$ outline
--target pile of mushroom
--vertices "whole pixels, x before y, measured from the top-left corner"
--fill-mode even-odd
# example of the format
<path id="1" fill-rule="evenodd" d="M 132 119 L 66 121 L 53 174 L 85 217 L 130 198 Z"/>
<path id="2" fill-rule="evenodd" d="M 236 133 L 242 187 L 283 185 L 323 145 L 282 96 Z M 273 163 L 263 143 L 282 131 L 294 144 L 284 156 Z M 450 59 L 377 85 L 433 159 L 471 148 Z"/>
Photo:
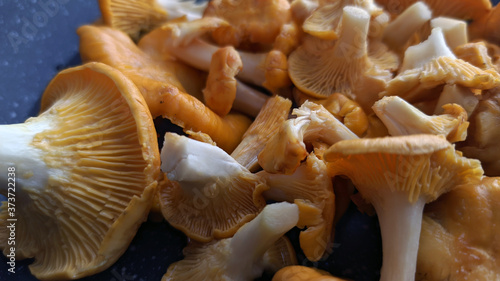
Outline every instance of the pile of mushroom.
<path id="1" fill-rule="evenodd" d="M 497 227 L 500 223 L 500 144 L 496 127 L 500 118 L 500 32 L 498 28 L 500 9 L 487 1 L 457 0 L 446 6 L 443 1 L 299 0 L 181 2 L 162 0 L 99 0 L 103 22 L 78 28 L 82 66 L 62 71 L 49 85 L 42 99 L 41 114 L 23 124 L 0 126 L 0 135 L 10 136 L 0 141 L 1 168 L 15 165 L 22 172 L 20 200 L 28 207 L 19 212 L 22 235 L 18 236 L 19 257 L 36 259 L 29 269 L 38 279 L 75 279 L 107 269 L 124 251 L 151 208 L 190 239 L 182 260 L 170 265 L 162 280 L 253 280 L 266 271 L 276 273 L 273 280 L 341 280 L 326 271 L 297 265 L 296 251 L 301 251 L 307 260 L 315 262 L 328 259 L 333 250 L 335 224 L 352 201 L 362 211 L 374 210 L 380 224 L 383 253 L 380 280 L 500 280 L 500 246 Z M 169 121 L 182 129 L 155 136 L 155 124 Z M 294 227 L 300 229 L 298 245 L 292 246 L 286 235 Z M 7 227 L 0 228 L 0 248 L 8 252 Z M 8 222 L 7 204 L 1 205 L 0 225 Z"/>

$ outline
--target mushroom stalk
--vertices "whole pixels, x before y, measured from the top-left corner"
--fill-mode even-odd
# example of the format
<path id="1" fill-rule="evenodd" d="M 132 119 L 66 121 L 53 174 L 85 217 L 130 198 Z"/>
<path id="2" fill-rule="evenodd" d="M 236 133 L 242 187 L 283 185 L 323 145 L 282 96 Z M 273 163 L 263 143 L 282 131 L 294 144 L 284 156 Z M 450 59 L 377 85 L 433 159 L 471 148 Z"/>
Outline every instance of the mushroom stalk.
<path id="1" fill-rule="evenodd" d="M 230 243 L 231 252 L 228 258 L 228 275 L 233 280 L 241 280 L 241 276 L 250 276 L 242 273 L 250 270 L 254 271 L 249 266 L 258 264 L 264 254 L 273 244 L 277 240 L 297 224 L 299 217 L 297 205 L 289 203 L 283 202 L 281 203 L 271 204 L 265 207 L 257 217 L 240 228 L 233 237 Z M 254 278 L 258 278 L 262 272 L 254 272 Z"/>
<path id="2" fill-rule="evenodd" d="M 342 31 L 339 36 L 338 40 L 335 44 L 335 48 L 333 54 L 336 57 L 340 57 L 359 58 L 367 55 L 367 35 L 370 21 L 370 17 L 368 13 L 361 9 L 353 6 L 348 6 L 344 8 L 344 12 L 342 16 Z"/>
<path id="3" fill-rule="evenodd" d="M 236 96 L 232 108 L 238 111 L 248 115 L 252 117 L 256 117 L 266 102 L 269 98 L 269 96 L 249 86 L 242 82 L 238 82 L 236 88 Z"/>
<path id="4" fill-rule="evenodd" d="M 406 70 L 423 67 L 427 63 L 433 59 L 444 56 L 444 57 L 455 58 L 457 57 L 454 54 L 449 48 L 446 42 L 443 32 L 441 28 L 437 27 L 437 28 L 432 29 L 431 35 L 423 42 L 417 45 L 413 46 L 407 48 L 404 55 L 404 59 L 401 68 L 399 72 L 403 72 Z"/>
<path id="5" fill-rule="evenodd" d="M 383 40 L 387 45 L 393 49 L 397 50 L 402 49 L 411 36 L 428 21 L 432 18 L 432 12 L 425 3 L 420 1 L 415 3 L 409 7 L 395 19 L 389 23 L 384 32 L 383 36 Z"/>
<path id="6" fill-rule="evenodd" d="M 453 50 L 457 47 L 467 43 L 468 42 L 467 25 L 465 21 L 451 18 L 443 17 L 439 17 L 431 20 L 431 28 L 437 28 L 437 27 L 441 28 L 444 34 L 447 43 L 450 49 Z"/>
<path id="7" fill-rule="evenodd" d="M 170 20 L 186 15 L 188 21 L 190 21 L 201 18 L 206 7 L 209 1 L 186 0 L 188 1 L 168 0 L 156 0 L 156 3 L 168 12 L 167 19 Z"/>
<path id="8" fill-rule="evenodd" d="M 178 46 L 174 46 L 171 44 L 167 44 L 170 52 L 178 58 L 188 64 L 200 70 L 208 71 L 213 54 L 219 49 L 219 47 L 206 42 L 200 39 L 195 39 L 186 44 L 182 44 Z M 262 85 L 265 80 L 265 73 L 263 67 L 267 53 L 253 53 L 238 51 L 243 63 L 243 69 L 238 73 L 237 77 L 244 81 L 257 85 Z"/>
<path id="9" fill-rule="evenodd" d="M 42 186 L 47 182 L 49 177 L 48 173 L 48 169 L 43 159 L 43 154 L 41 150 L 30 145 L 35 135 L 51 127 L 51 120 L 48 118 L 32 118 L 25 123 L 6 125 L 0 125 L 0 135 L 3 136 L 0 145 L 0 168 L 3 172 L 0 176 L 0 194 L 7 196 L 9 186 L 18 187 L 29 186 L 33 187 Z M 14 176 L 14 182 L 11 181 Z M 10 185 L 7 183 L 14 183 Z"/>
<path id="10" fill-rule="evenodd" d="M 414 203 L 409 203 L 407 193 L 399 191 L 394 192 L 387 192 L 379 197 L 383 203 L 376 201 L 372 201 L 377 213 L 380 225 L 382 238 L 383 260 L 380 281 L 410 281 L 415 279 L 416 265 L 423 210 L 425 203 L 425 198 L 421 197 Z"/>

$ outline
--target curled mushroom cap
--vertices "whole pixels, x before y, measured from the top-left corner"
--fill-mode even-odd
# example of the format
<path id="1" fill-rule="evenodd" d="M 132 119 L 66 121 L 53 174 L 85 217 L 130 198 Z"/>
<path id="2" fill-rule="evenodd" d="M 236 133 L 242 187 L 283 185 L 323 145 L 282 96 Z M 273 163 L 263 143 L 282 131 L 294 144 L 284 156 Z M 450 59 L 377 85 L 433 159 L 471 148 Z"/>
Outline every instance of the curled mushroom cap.
<path id="1" fill-rule="evenodd" d="M 153 121 L 142 96 L 133 83 L 117 70 L 100 63 L 91 63 L 62 71 L 47 86 L 41 101 L 41 113 L 22 124 L 0 126 L 3 137 L 0 146 L 1 167 L 7 171 L 7 167 L 15 167 L 18 174 L 16 203 L 24 207 L 16 209 L 17 222 L 16 247 L 17 258 L 34 258 L 34 263 L 30 265 L 31 273 L 40 279 L 76 279 L 102 271 L 115 262 L 126 249 L 149 211 L 158 182 L 160 160 Z M 9 248 L 7 228 L 0 229 L 0 245 L 6 254 Z M 6 225 L 8 214 L 7 204 L 2 204 L 1 224 Z M 2 186 L 1 193 L 7 195 L 7 178 L 1 178 Z"/>
<path id="2" fill-rule="evenodd" d="M 207 242 L 217 238 L 226 238 L 232 236 L 240 226 L 254 218 L 266 204 L 261 194 L 267 187 L 263 179 L 247 170 L 219 147 L 187 138 L 173 133 L 167 133 L 161 153 L 162 163 L 161 169 L 167 174 L 170 184 L 159 189 L 159 197 L 164 217 L 172 225 L 181 230 L 189 237 L 198 241 Z"/>
<path id="3" fill-rule="evenodd" d="M 278 96 L 273 96 L 275 97 L 269 98 L 253 122 L 245 133 L 241 142 L 230 155 L 243 166 L 253 172 L 254 172 L 260 168 L 258 164 L 258 155 L 263 149 L 271 138 L 277 132 L 284 122 L 288 119 L 292 105 L 291 101 L 285 98 Z"/>
<path id="4" fill-rule="evenodd" d="M 240 228 L 233 237 L 215 241 L 201 245 L 188 246 L 184 251 L 186 255 L 184 259 L 169 266 L 167 273 L 163 276 L 162 280 L 241 280 L 253 280 L 261 275 L 263 271 L 263 257 L 265 253 L 276 241 L 297 224 L 298 218 L 298 207 L 294 204 L 284 202 L 267 205 L 258 216 Z"/>
<path id="5" fill-rule="evenodd" d="M 467 135 L 467 129 L 469 124 L 466 111 L 460 105 L 454 104 L 447 104 L 443 106 L 444 114 L 429 116 L 419 110 L 404 100 L 396 96 L 391 97 L 385 97 L 375 103 L 373 107 L 374 111 L 386 126 L 390 134 L 394 136 L 414 134 L 427 134 L 444 135 L 451 142 L 464 141 Z"/>
<path id="6" fill-rule="evenodd" d="M 423 209 L 425 204 L 435 200 L 442 194 L 461 184 L 477 182 L 481 179 L 483 172 L 479 161 L 462 157 L 456 152 L 454 148 L 443 136 L 429 135 L 413 135 L 406 136 L 350 140 L 340 141 L 330 147 L 324 154 L 324 158 L 332 175 L 345 175 L 350 178 L 364 199 L 373 204 L 381 226 L 383 254 L 383 262 L 381 272 L 381 280 L 410 280 L 414 278 Z"/>
<path id="7" fill-rule="evenodd" d="M 247 44 L 272 44 L 279 33 L 282 26 L 291 20 L 290 6 L 289 1 L 285 0 L 252 1 L 238 0 L 212 0 L 208 5 L 204 12 L 204 17 L 210 16 L 220 18 L 228 21 L 231 25 L 218 28 L 213 31 L 212 36 L 219 45 L 231 45 L 235 47 Z"/>
<path id="8" fill-rule="evenodd" d="M 302 165 L 297 168 L 293 174 L 289 175 L 277 174 L 273 174 L 263 171 L 257 173 L 264 178 L 269 186 L 269 190 L 264 191 L 264 197 L 269 200 L 280 201 L 294 202 L 299 205 L 299 225 L 308 228 L 301 232 L 299 238 L 301 248 L 308 259 L 312 261 L 317 261 L 328 255 L 333 243 L 333 221 L 335 214 L 335 198 L 331 179 L 328 175 L 325 163 L 313 154 L 310 154 Z M 318 211 L 319 214 L 304 218 L 307 214 L 300 207 L 311 208 Z"/>
<path id="9" fill-rule="evenodd" d="M 500 230 L 500 179 L 485 177 L 478 183 L 459 186 L 427 206 L 426 205 L 422 227 L 418 257 L 416 280 L 496 280 L 500 278 L 500 263 L 499 259 L 500 241 L 498 234 Z"/>
<path id="10" fill-rule="evenodd" d="M 392 78 L 392 74 L 388 67 L 377 60 L 373 60 L 369 57 L 367 40 L 370 16 L 365 10 L 357 7 L 349 6 L 343 8 L 341 28 L 339 38 L 335 41 L 331 41 L 308 37 L 301 46 L 291 53 L 288 60 L 290 77 L 296 87 L 303 92 L 314 97 L 323 98 L 335 93 L 342 93 L 359 103 L 365 109 L 369 110 L 374 101 L 378 99 L 378 94 L 385 89 L 386 83 Z"/>
<path id="11" fill-rule="evenodd" d="M 299 165 L 301 161 L 305 159 L 308 154 L 305 143 L 313 141 L 321 141 L 330 145 L 340 140 L 349 139 L 356 139 L 359 137 L 351 131 L 322 106 L 311 102 L 305 102 L 301 107 L 293 110 L 292 114 L 298 116 L 284 122 L 277 133 L 269 140 L 262 151 L 258 154 L 258 161 L 261 167 L 266 171 L 272 173 L 277 173 L 292 174 Z"/>
<path id="12" fill-rule="evenodd" d="M 217 145 L 228 151 L 232 151 L 240 141 L 243 134 L 251 123 L 249 118 L 240 114 L 229 114 L 223 118 L 216 114 L 195 97 L 186 93 L 185 89 L 177 76 L 180 67 L 178 62 L 173 61 L 167 52 L 164 59 L 158 59 L 141 50 L 124 32 L 107 27 L 86 25 L 79 28 L 77 32 L 80 37 L 80 53 L 83 61 L 98 61 L 112 66 L 123 72 L 138 87 L 147 103 L 153 117 L 161 116 L 168 119 L 185 130 L 200 131 L 210 135 Z M 161 35 L 159 30 L 150 36 Z M 160 40 L 160 38 L 147 38 L 151 41 Z"/>

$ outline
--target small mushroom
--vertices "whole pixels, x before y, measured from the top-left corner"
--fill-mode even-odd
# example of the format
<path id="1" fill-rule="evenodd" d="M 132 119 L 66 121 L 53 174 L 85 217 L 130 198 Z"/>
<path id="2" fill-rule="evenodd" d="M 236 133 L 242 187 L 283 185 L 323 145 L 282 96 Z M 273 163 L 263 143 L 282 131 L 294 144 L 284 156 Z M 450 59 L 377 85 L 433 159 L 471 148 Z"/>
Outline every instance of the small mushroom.
<path id="1" fill-rule="evenodd" d="M 230 45 L 236 48 L 253 44 L 272 44 L 279 33 L 282 26 L 291 20 L 290 2 L 285 0 L 250 1 L 240 0 L 211 0 L 204 12 L 204 17 L 208 16 L 221 18 L 229 22 L 230 25 L 215 29 L 212 33 L 212 37 L 217 44 L 222 46 L 226 45 Z"/>
<path id="2" fill-rule="evenodd" d="M 345 175 L 350 178 L 364 199 L 373 205 L 378 216 L 382 237 L 383 259 L 381 274 L 381 280 L 414 280 L 423 210 L 425 204 L 434 201 L 442 194 L 461 184 L 473 183 L 479 181 L 483 175 L 483 171 L 478 160 L 468 159 L 459 155 L 454 148 L 443 136 L 429 135 L 412 135 L 406 136 L 348 140 L 340 141 L 333 145 L 325 152 L 324 157 L 331 176 Z"/>
<path id="3" fill-rule="evenodd" d="M 163 147 L 161 151 L 162 171 L 166 173 L 170 183 L 166 186 L 161 186 L 158 192 L 163 215 L 170 224 L 183 232 L 189 237 L 197 241 L 206 242 L 217 239 L 230 237 L 245 223 L 254 218 L 266 205 L 261 193 L 268 188 L 263 179 L 247 170 L 219 147 L 187 138 L 173 133 L 166 133 Z"/>
<path id="4" fill-rule="evenodd" d="M 356 139 L 359 137 L 351 131 L 322 106 L 309 102 L 305 102 L 302 106 L 293 110 L 291 113 L 297 117 L 285 121 L 276 134 L 269 140 L 264 148 L 258 155 L 258 161 L 261 167 L 266 171 L 270 173 L 275 173 L 292 174 L 299 165 L 301 161 L 305 159 L 308 154 L 305 143 L 307 142 L 318 141 L 331 145 L 339 140 L 350 139 Z"/>
<path id="5" fill-rule="evenodd" d="M 160 159 L 153 121 L 143 98 L 135 85 L 117 70 L 100 63 L 91 63 L 61 71 L 48 85 L 42 97 L 40 115 L 30 118 L 25 123 L 0 126 L 2 137 L 0 148 L 0 166 L 3 170 L 16 172 L 16 203 L 19 207 L 16 211 L 16 259 L 34 258 L 34 262 L 29 267 L 32 274 L 39 279 L 48 280 L 82 278 L 102 271 L 110 266 L 124 253 L 142 222 L 147 218 L 158 183 L 160 172 Z M 0 246 L 7 255 L 12 246 L 7 227 L 1 227 L 0 232 Z M 5 226 L 10 218 L 6 204 L 1 204 L 0 225 Z M 8 193 L 7 172 L 0 176 L 0 191 L 4 196 Z"/>
<path id="6" fill-rule="evenodd" d="M 443 114 L 430 116 L 422 112 L 404 100 L 396 96 L 385 97 L 375 103 L 373 107 L 375 113 L 383 122 L 392 136 L 408 135 L 413 134 L 428 134 L 443 135 L 451 142 L 456 142 L 465 140 L 469 123 L 467 120 L 467 114 L 463 108 L 457 104 L 447 104 L 443 106 L 444 111 Z"/>
<path id="7" fill-rule="evenodd" d="M 500 276 L 500 239 L 498 235 L 500 231 L 500 178 L 484 177 L 479 183 L 463 185 L 457 187 L 430 204 L 425 208 L 418 254 L 416 280 L 497 280 Z"/>
<path id="8" fill-rule="evenodd" d="M 317 261 L 329 254 L 333 245 L 333 221 L 335 214 L 335 196 L 333 192 L 332 180 L 328 175 L 325 163 L 313 154 L 309 154 L 304 163 L 299 166 L 292 175 L 274 174 L 262 171 L 257 174 L 264 178 L 269 188 L 263 194 L 266 200 L 294 202 L 299 206 L 299 227 L 308 227 L 299 234 L 300 246 L 306 257 L 312 261 Z M 308 211 L 302 212 L 301 205 L 308 209 L 313 208 L 314 215 L 303 218 Z"/>
<path id="9" fill-rule="evenodd" d="M 190 245 L 184 249 L 185 258 L 170 265 L 162 280 L 234 280 L 249 281 L 261 276 L 264 270 L 263 257 L 265 253 L 276 241 L 297 224 L 298 220 L 298 207 L 294 204 L 283 202 L 267 205 L 258 216 L 240 228 L 233 237 L 202 244 L 197 243 Z"/>

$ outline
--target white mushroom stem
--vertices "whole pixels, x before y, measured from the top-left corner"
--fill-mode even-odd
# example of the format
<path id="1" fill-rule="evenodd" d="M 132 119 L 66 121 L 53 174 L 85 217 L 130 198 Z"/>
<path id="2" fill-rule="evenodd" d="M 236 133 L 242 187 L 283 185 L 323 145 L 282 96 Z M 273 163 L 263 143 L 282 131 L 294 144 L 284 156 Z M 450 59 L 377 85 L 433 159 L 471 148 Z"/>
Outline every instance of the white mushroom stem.
<path id="1" fill-rule="evenodd" d="M 0 142 L 0 171 L 0 194 L 7 196 L 8 192 L 14 193 L 16 188 L 37 188 L 44 187 L 48 181 L 49 177 L 49 171 L 43 159 L 43 151 L 31 145 L 32 140 L 37 134 L 50 128 L 53 126 L 51 118 L 35 117 L 28 120 L 24 123 L 0 126 L 0 134 L 3 138 Z M 13 188 L 9 192 L 9 187 Z"/>
<path id="2" fill-rule="evenodd" d="M 450 49 L 453 50 L 457 47 L 464 44 L 468 43 L 467 27 L 467 23 L 465 21 L 444 17 L 439 17 L 431 20 L 431 28 L 437 28 L 437 27 L 441 28 L 444 34 L 447 43 Z"/>
<path id="3" fill-rule="evenodd" d="M 186 0 L 188 1 L 170 0 L 156 0 L 157 4 L 167 11 L 167 19 L 170 20 L 186 15 L 188 21 L 190 21 L 201 18 L 206 7 L 209 1 Z"/>
<path id="4" fill-rule="evenodd" d="M 440 27 L 432 29 L 431 34 L 428 39 L 417 45 L 409 47 L 407 49 L 405 52 L 403 62 L 401 68 L 399 72 L 401 73 L 406 70 L 423 67 L 425 64 L 435 58 L 443 56 L 445 57 L 456 58 L 454 54 L 447 45 L 442 29 Z"/>
<path id="5" fill-rule="evenodd" d="M 446 136 L 450 133 L 455 131 L 465 120 L 459 119 L 463 116 L 439 115 L 429 116 L 424 113 L 403 99 L 397 96 L 388 96 L 390 97 L 385 97 L 375 103 L 373 107 L 374 112 L 381 120 L 387 128 L 390 134 L 394 136 L 417 134 L 421 134 L 425 133 L 430 134 L 442 134 Z"/>
<path id="6" fill-rule="evenodd" d="M 445 85 L 441 94 L 440 95 L 435 108 L 434 114 L 442 114 L 444 110 L 442 106 L 446 104 L 457 104 L 463 107 L 467 113 L 467 116 L 471 116 L 477 106 L 479 102 L 479 97 L 475 95 L 476 94 L 470 90 L 472 89 L 455 84 L 450 85 Z"/>
<path id="7" fill-rule="evenodd" d="M 388 25 L 385 29 L 383 36 L 383 41 L 391 48 L 395 50 L 399 50 L 403 48 L 413 34 L 427 22 L 431 19 L 432 15 L 431 11 L 425 3 L 418 1 L 406 9 L 392 21 Z"/>
<path id="8" fill-rule="evenodd" d="M 371 201 L 377 213 L 380 225 L 382 238 L 383 261 L 380 281 L 409 281 L 414 280 L 415 276 L 418 250 L 423 210 L 426 202 L 422 196 L 414 203 L 409 202 L 407 193 L 400 191 L 391 191 L 387 188 L 388 192 L 378 197 L 380 201 Z"/>
<path id="9" fill-rule="evenodd" d="M 236 91 L 236 97 L 233 103 L 233 109 L 234 109 L 240 112 L 248 115 L 252 117 L 256 117 L 266 102 L 269 98 L 269 96 L 260 91 L 257 90 L 249 86 L 242 82 L 238 81 Z"/>
<path id="10" fill-rule="evenodd" d="M 340 36 L 335 44 L 333 55 L 336 57 L 356 59 L 367 55 L 367 36 L 369 28 L 370 16 L 366 11 L 360 8 L 352 6 L 345 6 L 343 11 Z"/>
<path id="11" fill-rule="evenodd" d="M 196 68 L 201 70 L 208 71 L 209 69 L 212 56 L 220 47 L 206 42 L 200 39 L 195 39 L 186 44 L 177 46 L 167 43 L 166 46 L 169 52 L 170 52 L 179 59 Z M 237 77 L 246 82 L 261 86 L 265 79 L 264 63 L 266 58 L 267 53 L 253 53 L 238 51 L 243 63 L 243 69 L 238 73 Z"/>
<path id="12" fill-rule="evenodd" d="M 227 267 L 227 275 L 230 280 L 252 280 L 260 276 L 263 270 L 262 259 L 264 254 L 276 241 L 297 224 L 299 217 L 299 213 L 297 205 L 285 202 L 267 205 L 258 216 L 240 228 L 232 238 L 230 243 L 231 253 L 227 258 L 228 262 Z"/>
<path id="13" fill-rule="evenodd" d="M 164 143 L 161 152 L 161 170 L 167 174 L 168 179 L 179 182 L 183 189 L 189 189 L 200 188 L 241 173 L 246 169 L 219 147 L 172 133 L 166 133 Z"/>

